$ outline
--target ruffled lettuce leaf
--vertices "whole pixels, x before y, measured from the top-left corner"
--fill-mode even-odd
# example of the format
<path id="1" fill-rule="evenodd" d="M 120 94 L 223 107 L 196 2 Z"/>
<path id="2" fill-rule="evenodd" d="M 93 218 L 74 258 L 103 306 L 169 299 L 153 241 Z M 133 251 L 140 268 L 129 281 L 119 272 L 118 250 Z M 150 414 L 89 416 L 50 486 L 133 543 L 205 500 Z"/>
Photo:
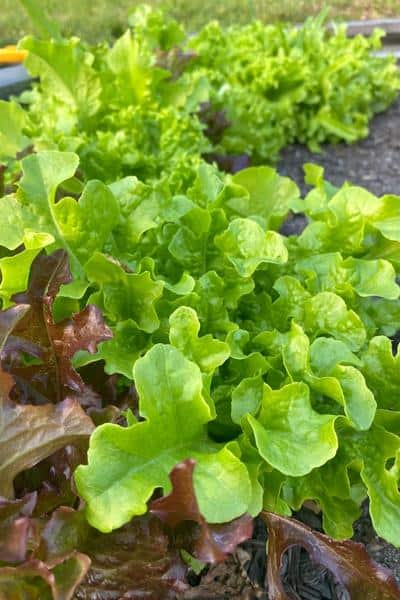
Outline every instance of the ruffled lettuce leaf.
<path id="1" fill-rule="evenodd" d="M 247 510 L 250 493 L 250 482 L 246 467 L 227 447 L 220 447 L 207 438 L 205 425 L 211 418 L 210 410 L 202 394 L 203 384 L 200 369 L 172 346 L 157 344 L 135 364 L 134 377 L 139 396 L 139 411 L 144 420 L 125 428 L 110 424 L 100 426 L 92 437 L 88 455 L 89 463 L 76 469 L 75 479 L 80 494 L 87 501 L 87 517 L 90 523 L 102 531 L 109 531 L 121 525 L 135 515 L 145 514 L 147 508 L 146 504 L 156 488 L 170 489 L 168 474 L 174 464 L 187 458 L 194 458 L 198 464 L 194 480 L 195 489 L 201 511 L 210 523 L 229 521 Z"/>

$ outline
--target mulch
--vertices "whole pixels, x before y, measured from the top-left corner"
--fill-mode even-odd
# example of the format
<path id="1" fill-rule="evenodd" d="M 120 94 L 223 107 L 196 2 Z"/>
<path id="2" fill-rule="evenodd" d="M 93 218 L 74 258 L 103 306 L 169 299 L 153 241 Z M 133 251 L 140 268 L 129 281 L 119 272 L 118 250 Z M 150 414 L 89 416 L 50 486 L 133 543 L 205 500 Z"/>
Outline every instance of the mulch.
<path id="1" fill-rule="evenodd" d="M 325 178 L 335 185 L 340 186 L 346 181 L 365 187 L 378 196 L 385 194 L 400 195 L 400 98 L 390 109 L 374 118 L 371 124 L 369 136 L 356 144 L 350 145 L 342 143 L 325 147 L 320 154 L 310 152 L 307 148 L 297 145 L 288 148 L 283 151 L 277 168 L 279 172 L 294 179 L 304 194 L 308 189 L 304 182 L 302 165 L 307 162 L 317 163 L 325 168 Z M 223 600 L 227 599 L 254 600 L 270 600 L 265 582 L 266 568 L 266 551 L 267 533 L 262 520 L 257 518 L 253 539 L 245 543 L 224 563 L 212 567 L 200 577 L 193 574 L 191 579 L 192 587 L 183 597 L 188 600 Z M 289 597 L 294 600 L 350 600 L 350 596 L 343 587 L 336 582 L 330 572 L 311 562 L 306 552 L 296 546 L 286 554 L 281 573 Z M 400 583 L 400 551 L 377 536 L 373 528 L 366 503 L 361 517 L 354 525 L 354 540 L 365 544 L 367 550 L 374 559 L 391 570 Z M 304 509 L 296 517 L 316 529 L 321 529 L 320 517 Z M 298 232 L 304 225 L 304 219 L 299 215 L 285 223 L 283 233 L 289 234 Z"/>

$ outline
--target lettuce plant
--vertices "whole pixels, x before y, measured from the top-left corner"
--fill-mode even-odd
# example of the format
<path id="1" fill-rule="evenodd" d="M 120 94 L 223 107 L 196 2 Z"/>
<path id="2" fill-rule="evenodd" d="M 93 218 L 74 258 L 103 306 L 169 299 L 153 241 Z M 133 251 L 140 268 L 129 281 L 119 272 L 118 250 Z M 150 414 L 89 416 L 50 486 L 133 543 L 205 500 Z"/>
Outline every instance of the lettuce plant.
<path id="1" fill-rule="evenodd" d="M 233 26 L 225 30 L 216 22 L 211 22 L 189 40 L 189 47 L 199 55 L 191 68 L 204 74 L 211 83 L 210 100 L 216 110 L 224 110 L 231 126 L 225 129 L 217 146 L 217 151 L 232 154 L 247 152 L 258 163 L 276 159 L 282 147 L 294 142 L 306 144 L 314 151 L 318 151 L 321 143 L 343 141 L 352 142 L 368 134 L 368 123 L 372 115 L 385 109 L 394 99 L 399 88 L 399 81 L 395 61 L 390 57 L 383 59 L 373 55 L 379 47 L 383 31 L 376 30 L 370 39 L 359 36 L 349 40 L 344 25 L 327 32 L 324 26 L 325 16 L 322 12 L 318 17 L 309 19 L 299 28 L 281 25 L 266 25 L 256 21 L 246 26 Z"/>
<path id="2" fill-rule="evenodd" d="M 322 168 L 307 166 L 307 181 L 315 186 L 303 201 L 295 184 L 268 167 L 252 167 L 232 176 L 223 176 L 213 167 L 202 163 L 192 184 L 176 196 L 171 185 L 177 173 L 150 186 L 130 177 L 108 185 L 88 181 L 78 200 L 65 195 L 65 180 L 71 180 L 79 160 L 71 153 L 45 152 L 22 159 L 23 174 L 17 193 L 2 199 L 3 217 L 10 225 L 1 229 L 0 243 L 9 255 L 1 259 L 3 303 L 28 302 L 30 295 L 15 293 L 26 286 L 32 261 L 42 248 L 49 252 L 60 248 L 69 255 L 76 282 L 63 284 L 52 308 L 56 321 L 91 304 L 99 307 L 113 333 L 113 339 L 102 338 L 94 355 L 80 349 L 73 359 L 76 369 L 102 360 L 107 374 L 120 374 L 126 383 L 133 382 L 139 397 L 137 411 L 127 415 L 127 427 L 109 422 L 98 427 L 91 438 L 87 466 L 78 467 L 75 478 L 80 495 L 86 500 L 88 521 L 104 533 L 147 511 L 147 504 L 156 489 L 170 490 L 168 474 L 176 463 L 191 458 L 197 461 L 193 483 L 201 512 L 210 524 L 231 521 L 246 512 L 256 516 L 263 508 L 287 515 L 311 499 L 322 509 L 325 531 L 334 538 L 349 538 L 363 499 L 369 496 L 371 515 L 378 534 L 397 545 L 400 502 L 397 461 L 400 446 L 397 362 L 390 339 L 400 327 L 399 290 L 395 275 L 398 268 L 400 203 L 396 196 L 377 197 L 348 183 L 338 190 L 324 181 Z M 310 222 L 300 234 L 286 238 L 278 231 L 289 211 L 304 210 Z M 92 203 L 101 202 L 91 218 L 80 218 Z M 27 249 L 12 252 L 23 243 Z M 70 375 L 70 387 L 78 379 Z"/>
<path id="3" fill-rule="evenodd" d="M 260 514 L 268 523 L 271 553 L 268 584 L 285 600 L 278 572 L 281 557 L 291 543 L 302 543 L 352 591 L 368 590 L 370 599 L 398 597 L 398 584 L 349 542 L 362 503 L 368 498 L 376 533 L 398 547 L 400 538 L 399 458 L 400 454 L 399 358 L 396 335 L 400 329 L 400 198 L 391 194 L 380 198 L 348 183 L 338 189 L 326 182 L 321 167 L 305 165 L 306 179 L 312 190 L 302 199 L 295 183 L 267 166 L 254 166 L 226 176 L 200 156 L 241 168 L 248 152 L 254 162 L 273 159 L 283 144 L 296 139 L 314 146 L 323 141 L 354 140 L 365 134 L 369 116 L 387 106 L 398 88 L 398 77 L 391 60 L 371 56 L 379 38 L 347 40 L 342 29 L 326 36 L 319 20 L 307 23 L 301 31 L 257 25 L 222 32 L 213 23 L 189 40 L 177 23 L 143 7 L 131 19 L 132 28 L 112 45 L 89 46 L 75 38 L 67 41 L 53 31 L 51 40 L 25 39 L 21 44 L 29 50 L 28 68 L 41 82 L 19 102 L 0 103 L 0 159 L 8 161 L 0 224 L 0 595 L 22 598 L 120 597 L 121 593 L 170 598 L 185 590 L 187 567 L 180 555 L 216 563 L 252 534 L 252 518 Z M 322 512 L 324 532 L 337 542 L 311 532 L 288 517 L 307 501 Z M 285 238 L 283 224 L 296 211 L 306 214 L 308 224 L 298 233 Z"/>
<path id="4" fill-rule="evenodd" d="M 166 172 L 179 171 L 174 188 L 187 182 L 202 155 L 230 169 L 249 157 L 254 164 L 274 163 L 282 147 L 296 141 L 317 150 L 323 142 L 354 141 L 367 135 L 369 118 L 391 105 L 400 87 L 400 81 L 394 58 L 376 56 L 382 32 L 377 31 L 370 39 L 359 36 L 349 40 L 343 27 L 327 32 L 324 15 L 308 21 L 300 28 L 255 23 L 223 30 L 215 21 L 189 37 L 177 22 L 160 12 L 142 6 L 130 17 L 130 28 L 110 46 L 107 42 L 91 46 L 77 38 L 65 39 L 51 27 L 43 26 L 42 13 L 35 16 L 42 40 L 27 36 L 19 45 L 29 53 L 25 66 L 33 77 L 41 79 L 15 103 L 0 102 L 0 160 L 12 161 L 16 152 L 31 146 L 36 150 L 74 151 L 80 155 L 80 174 L 86 179 L 97 178 L 107 182 L 132 174 L 144 181 L 157 179 Z M 21 112 L 19 103 L 29 109 Z M 35 14 L 28 2 L 31 16 Z"/>

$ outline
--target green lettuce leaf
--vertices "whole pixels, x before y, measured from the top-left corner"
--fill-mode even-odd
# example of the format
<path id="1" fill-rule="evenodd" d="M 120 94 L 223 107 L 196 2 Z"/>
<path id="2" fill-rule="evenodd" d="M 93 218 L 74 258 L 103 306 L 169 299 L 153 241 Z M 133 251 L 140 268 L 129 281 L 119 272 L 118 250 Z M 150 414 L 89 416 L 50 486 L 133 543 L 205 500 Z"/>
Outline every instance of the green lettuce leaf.
<path id="1" fill-rule="evenodd" d="M 378 406 L 382 408 L 400 411 L 400 356 L 398 352 L 393 356 L 391 340 L 383 336 L 377 336 L 370 340 L 368 348 L 362 355 L 362 371 L 366 379 L 368 385 L 374 393 Z"/>
<path id="2" fill-rule="evenodd" d="M 251 276 L 261 263 L 266 263 L 283 264 L 287 261 L 288 255 L 283 239 L 279 234 L 273 231 L 264 232 L 260 225 L 249 219 L 243 219 L 239 218 L 231 221 L 227 230 L 216 238 L 215 242 L 218 248 L 222 251 L 241 277 L 247 277 Z"/>
<path id="3" fill-rule="evenodd" d="M 28 57 L 25 62 L 27 68 L 32 76 L 40 76 L 44 89 L 48 88 L 57 98 L 60 103 L 64 103 L 70 106 L 78 118 L 83 120 L 96 113 L 100 107 L 101 83 L 98 75 L 93 67 L 94 55 L 87 51 L 79 42 L 78 38 L 55 40 L 37 40 L 28 35 L 18 46 L 28 51 Z"/>
<path id="4" fill-rule="evenodd" d="M 216 368 L 224 363 L 230 357 L 230 350 L 228 344 L 219 340 L 214 339 L 210 334 L 199 338 L 200 324 L 196 312 L 192 309 L 188 307 L 180 307 L 169 317 L 170 329 L 170 343 L 181 351 L 183 355 L 198 365 L 203 372 L 212 373 Z"/>
<path id="5" fill-rule="evenodd" d="M 272 167 L 253 167 L 242 170 L 232 177 L 232 181 L 235 185 L 243 187 L 247 191 L 247 195 L 231 198 L 225 203 L 233 212 L 242 217 L 252 217 L 259 222 L 262 220 L 263 229 L 278 229 L 281 224 L 288 213 L 291 205 L 299 196 L 299 190 L 295 183 L 288 178 L 279 176 Z"/>
<path id="6" fill-rule="evenodd" d="M 24 134 L 24 130 L 28 123 L 28 118 L 25 111 L 15 102 L 0 100 L 0 160 L 3 160 L 15 157 L 17 153 L 21 151 L 30 144 L 29 138 Z"/>
<path id="7" fill-rule="evenodd" d="M 335 456 L 338 448 L 338 441 L 335 429 L 336 415 L 320 415 L 311 407 L 309 388 L 303 383 L 291 383 L 278 390 L 272 390 L 266 386 L 264 390 L 260 413 L 256 418 L 250 415 L 246 418 L 254 436 L 256 445 L 260 454 L 266 462 L 286 475 L 300 476 L 305 475 L 315 468 L 320 466 Z"/>
<path id="8" fill-rule="evenodd" d="M 246 512 L 251 497 L 250 480 L 245 466 L 227 447 L 220 447 L 207 438 L 206 425 L 211 417 L 210 410 L 202 394 L 202 377 L 198 366 L 189 361 L 174 347 L 160 344 L 155 346 L 135 364 L 134 377 L 140 400 L 140 413 L 146 420 L 125 428 L 110 424 L 99 426 L 91 439 L 87 466 L 80 466 L 74 475 L 80 495 L 87 501 L 87 518 L 92 525 L 105 532 L 120 526 L 132 517 L 146 512 L 146 504 L 156 488 L 161 487 L 166 492 L 170 492 L 169 472 L 175 464 L 187 458 L 194 458 L 197 462 L 194 483 L 200 510 L 207 520 L 212 523 L 228 521 Z"/>
<path id="9" fill-rule="evenodd" d="M 89 281 L 98 287 L 99 291 L 93 293 L 88 301 L 97 305 L 111 321 L 116 322 L 131 319 L 135 322 L 138 328 L 149 333 L 155 331 L 160 324 L 154 304 L 161 296 L 163 292 L 163 283 L 159 281 L 153 281 L 149 272 L 139 274 L 126 272 L 118 263 L 97 252 L 93 254 L 85 267 L 86 275 Z"/>
<path id="10" fill-rule="evenodd" d="M 378 534 L 390 543 L 398 545 L 400 530 L 400 503 L 399 480 L 400 438 L 379 426 L 374 426 L 367 432 L 351 432 L 347 431 L 342 433 L 341 447 L 343 448 L 343 460 L 345 464 L 353 466 L 359 470 L 361 479 L 366 486 L 370 500 L 370 511 L 372 522 Z M 394 461 L 391 466 L 390 461 Z"/>

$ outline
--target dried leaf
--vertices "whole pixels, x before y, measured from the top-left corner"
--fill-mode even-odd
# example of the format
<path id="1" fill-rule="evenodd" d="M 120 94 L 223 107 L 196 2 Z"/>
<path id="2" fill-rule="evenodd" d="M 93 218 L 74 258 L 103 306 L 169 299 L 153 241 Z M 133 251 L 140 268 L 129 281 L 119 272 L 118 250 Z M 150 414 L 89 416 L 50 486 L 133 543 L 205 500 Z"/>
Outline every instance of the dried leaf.
<path id="1" fill-rule="evenodd" d="M 200 526 L 195 531 L 191 530 L 189 537 L 192 546 L 190 550 L 197 559 L 212 563 L 222 561 L 235 550 L 236 546 L 252 536 L 253 522 L 249 515 L 244 515 L 228 523 L 220 525 L 209 525 L 200 512 L 196 498 L 193 483 L 193 472 L 196 464 L 194 460 L 188 459 L 176 465 L 170 474 L 173 489 L 169 495 L 153 501 L 150 505 L 150 512 L 173 529 L 185 521 L 191 521 L 196 523 Z"/>
<path id="2" fill-rule="evenodd" d="M 262 516 L 268 527 L 268 586 L 270 597 L 276 600 L 290 600 L 284 589 L 280 575 L 283 556 L 288 549 L 293 546 L 301 546 L 308 552 L 312 561 L 325 567 L 330 570 L 338 582 L 342 584 L 347 588 L 352 600 L 398 600 L 400 596 L 400 589 L 393 575 L 386 569 L 376 564 L 369 556 L 364 545 L 350 541 L 335 541 L 327 536 L 313 530 L 294 519 L 283 517 L 263 510 Z"/>

